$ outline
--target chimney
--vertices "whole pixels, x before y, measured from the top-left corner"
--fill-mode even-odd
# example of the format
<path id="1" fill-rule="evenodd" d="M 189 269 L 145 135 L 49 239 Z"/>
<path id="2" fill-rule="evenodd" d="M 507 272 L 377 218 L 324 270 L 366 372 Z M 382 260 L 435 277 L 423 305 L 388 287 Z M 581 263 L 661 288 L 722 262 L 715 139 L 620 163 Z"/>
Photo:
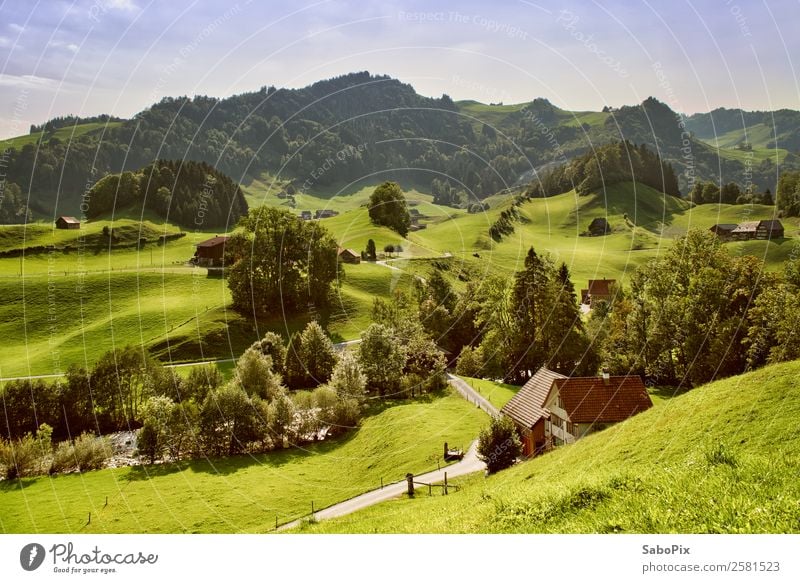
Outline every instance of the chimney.
<path id="1" fill-rule="evenodd" d="M 602 378 L 605 385 L 609 384 L 610 375 L 608 370 L 605 366 L 602 370 Z"/>

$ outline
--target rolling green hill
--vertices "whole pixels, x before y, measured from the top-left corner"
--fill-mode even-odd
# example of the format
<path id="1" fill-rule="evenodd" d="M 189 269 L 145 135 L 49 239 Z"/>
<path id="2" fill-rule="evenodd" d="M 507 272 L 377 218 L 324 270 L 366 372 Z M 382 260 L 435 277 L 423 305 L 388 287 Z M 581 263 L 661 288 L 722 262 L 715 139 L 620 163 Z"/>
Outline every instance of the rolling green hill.
<path id="1" fill-rule="evenodd" d="M 80 474 L 0 482 L 0 533 L 238 533 L 267 532 L 274 529 L 276 515 L 282 523 L 309 513 L 313 502 L 317 510 L 380 486 L 381 478 L 387 483 L 402 479 L 406 472 L 420 473 L 435 467 L 443 442 L 468 446 L 486 419 L 485 414 L 459 397 L 451 395 L 385 406 L 364 419 L 360 428 L 337 439 L 268 454 L 94 471 Z M 89 511 L 92 515 L 91 524 L 86 526 Z"/>
<path id="2" fill-rule="evenodd" d="M 63 127 L 47 133 L 41 132 L 37 132 L 3 140 L 0 140 L 0 150 L 5 149 L 20 149 L 27 144 L 34 145 L 41 139 L 43 144 L 48 144 L 54 138 L 62 142 L 67 142 L 85 136 L 95 136 L 102 133 L 103 131 L 118 127 L 124 122 L 121 121 L 111 121 L 107 122 L 96 122 L 80 123 Z"/>
<path id="3" fill-rule="evenodd" d="M 598 532 L 669 533 L 800 533 L 800 482 L 795 478 L 800 470 L 800 433 L 796 421 L 800 412 L 800 362 L 791 362 L 707 385 L 662 402 L 648 411 L 614 427 L 490 477 L 475 476 L 459 481 L 463 489 L 447 497 L 422 495 L 384 503 L 346 517 L 302 528 L 304 532 L 340 533 L 344 532 L 489 533 L 545 532 L 586 533 Z"/>

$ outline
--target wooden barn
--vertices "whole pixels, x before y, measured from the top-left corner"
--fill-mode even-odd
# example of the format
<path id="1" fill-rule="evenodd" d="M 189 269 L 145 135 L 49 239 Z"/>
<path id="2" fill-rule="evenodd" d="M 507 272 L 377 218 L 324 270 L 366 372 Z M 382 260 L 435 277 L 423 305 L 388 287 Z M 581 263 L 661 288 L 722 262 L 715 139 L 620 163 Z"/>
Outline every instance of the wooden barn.
<path id="1" fill-rule="evenodd" d="M 783 239 L 785 235 L 784 225 L 778 220 L 763 220 L 759 222 L 756 231 L 755 238 L 761 240 Z"/>
<path id="2" fill-rule="evenodd" d="M 55 225 L 57 229 L 80 229 L 80 221 L 74 217 L 68 216 L 60 216 L 55 220 Z"/>
<path id="3" fill-rule="evenodd" d="M 361 258 L 360 254 L 353 250 L 348 248 L 338 248 L 338 260 L 343 263 L 354 264 L 358 264 L 361 262 Z"/>
<path id="4" fill-rule="evenodd" d="M 731 233 L 731 238 L 734 240 L 750 240 L 755 239 L 758 228 L 761 221 L 746 221 L 739 224 Z"/>
<path id="5" fill-rule="evenodd" d="M 733 237 L 733 232 L 737 226 L 736 224 L 718 224 L 711 227 L 710 230 L 713 233 L 720 239 L 724 241 L 731 240 Z"/>
<path id="6" fill-rule="evenodd" d="M 221 267 L 223 264 L 225 246 L 228 236 L 215 236 L 196 245 L 196 251 L 194 257 L 195 263 L 200 266 L 211 267 Z"/>
<path id="7" fill-rule="evenodd" d="M 544 406 L 551 387 L 554 380 L 567 377 L 543 367 L 535 373 L 506 405 L 501 409 L 501 413 L 511 419 L 514 423 L 520 436 L 523 448 L 523 456 L 530 457 L 541 454 L 546 450 L 545 422 L 549 417 L 549 413 Z"/>

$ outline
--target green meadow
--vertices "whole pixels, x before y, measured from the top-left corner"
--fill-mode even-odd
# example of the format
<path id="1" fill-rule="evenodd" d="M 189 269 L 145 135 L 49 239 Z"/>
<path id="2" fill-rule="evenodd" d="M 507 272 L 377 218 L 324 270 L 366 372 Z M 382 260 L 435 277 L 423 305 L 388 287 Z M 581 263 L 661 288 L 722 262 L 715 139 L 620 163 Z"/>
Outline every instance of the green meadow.
<path id="1" fill-rule="evenodd" d="M 19 149 L 28 144 L 35 145 L 41 137 L 46 142 L 55 137 L 63 142 L 68 142 L 77 137 L 88 134 L 101 133 L 105 130 L 121 125 L 123 122 L 117 121 L 115 122 L 96 122 L 84 123 L 60 128 L 49 134 L 36 133 L 19 136 L 5 140 L 0 141 L 0 149 Z"/>
<path id="2" fill-rule="evenodd" d="M 255 339 L 271 329 L 287 336 L 303 327 L 311 315 L 284 316 L 279 311 L 271 318 L 254 322 L 232 310 L 226 283 L 186 264 L 197 243 L 218 232 L 189 232 L 181 238 L 160 242 L 160 236 L 180 234 L 180 228 L 146 217 L 143 221 L 120 217 L 84 222 L 80 231 L 56 230 L 48 223 L 0 227 L 0 252 L 26 248 L 24 257 L 0 257 L 0 291 L 5 299 L 0 329 L 8 339 L 4 358 L 0 360 L 0 377 L 58 373 L 71 364 L 90 365 L 111 346 L 143 345 L 165 363 L 235 358 Z M 508 275 L 520 269 L 529 246 L 568 264 L 577 289 L 588 279 L 607 277 L 625 281 L 636 268 L 663 252 L 676 238 L 695 228 L 707 229 L 714 224 L 773 218 L 774 207 L 761 205 L 694 205 L 643 186 L 630 183 L 609 187 L 605 192 L 581 197 L 572 192 L 522 203 L 514 232 L 498 243 L 489 239 L 488 228 L 511 203 L 510 196 L 492 196 L 488 211 L 474 214 L 431 204 L 430 196 L 416 191 L 408 195 L 423 215 L 426 228 L 403 237 L 383 227 L 372 226 L 363 203 L 369 196 L 369 187 L 326 200 L 341 207 L 339 216 L 322 220 L 340 245 L 361 252 L 372 237 L 380 252 L 387 243 L 404 247 L 386 266 L 366 263 L 345 266 L 331 308 L 318 315 L 335 341 L 356 339 L 369 323 L 373 300 L 408 288 L 413 277 L 427 277 L 434 261 L 449 255 L 451 266 L 467 268 L 473 279 L 494 273 Z M 777 268 L 792 255 L 800 235 L 800 222 L 785 218 L 786 240 L 735 242 L 725 244 L 732 254 L 753 254 L 765 260 L 768 270 Z M 591 220 L 606 217 L 613 231 L 604 237 L 583 236 Z M 104 226 L 113 227 L 116 238 L 111 247 L 102 232 Z M 453 285 L 459 290 L 466 284 L 453 277 Z"/>
<path id="3" fill-rule="evenodd" d="M 469 445 L 488 418 L 484 413 L 457 396 L 447 394 L 426 400 L 380 406 L 364 420 L 359 428 L 337 439 L 261 455 L 188 461 L 180 463 L 112 469 L 0 483 L 0 531 L 7 533 L 254 533 L 273 531 L 276 519 L 282 523 L 309 514 L 312 502 L 317 510 L 365 492 L 402 479 L 408 471 L 417 474 L 435 468 L 444 442 Z"/>
<path id="4" fill-rule="evenodd" d="M 800 361 L 773 366 L 699 387 L 680 396 L 661 395 L 652 409 L 608 429 L 487 478 L 478 474 L 456 481 L 463 488 L 446 497 L 423 495 L 386 502 L 344 517 L 300 528 L 303 533 L 800 533 L 800 430 L 796 421 L 800 412 Z"/>

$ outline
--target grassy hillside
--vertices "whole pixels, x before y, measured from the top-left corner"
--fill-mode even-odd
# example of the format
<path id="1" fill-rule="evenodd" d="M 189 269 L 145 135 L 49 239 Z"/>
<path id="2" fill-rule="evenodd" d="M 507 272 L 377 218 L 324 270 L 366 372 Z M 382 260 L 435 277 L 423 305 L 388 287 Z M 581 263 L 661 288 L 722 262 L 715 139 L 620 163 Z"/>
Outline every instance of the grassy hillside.
<path id="1" fill-rule="evenodd" d="M 671 399 L 619 425 L 488 478 L 478 475 L 460 481 L 464 489 L 447 497 L 436 496 L 394 500 L 340 519 L 305 527 L 306 532 L 427 532 L 452 533 L 530 532 L 777 533 L 800 532 L 800 482 L 796 478 L 800 469 L 800 430 L 796 421 L 800 412 L 800 362 L 793 362 L 713 383 Z"/>
<path id="2" fill-rule="evenodd" d="M 115 122 L 95 122 L 73 125 L 57 129 L 51 134 L 47 134 L 37 133 L 24 135 L 0 141 L 0 150 L 7 149 L 19 149 L 28 144 L 36 144 L 41 137 L 45 143 L 49 142 L 51 138 L 57 138 L 63 142 L 67 142 L 80 136 L 101 133 L 104 129 L 108 129 L 119 126 L 124 122 L 117 121 Z"/>
<path id="3" fill-rule="evenodd" d="M 338 439 L 305 447 L 261 455 L 89 472 L 81 475 L 67 475 L 0 483 L 0 531 L 7 533 L 166 533 L 199 532 L 214 533 L 267 532 L 274 528 L 276 514 L 282 522 L 309 513 L 312 500 L 318 509 L 378 487 L 382 477 L 386 483 L 401 480 L 406 472 L 420 473 L 435 467 L 443 442 L 466 445 L 474 439 L 487 416 L 457 396 L 444 396 L 427 401 L 396 404 L 367 417 L 359 429 Z M 89 511 L 92 515 L 91 525 L 86 526 Z"/>

